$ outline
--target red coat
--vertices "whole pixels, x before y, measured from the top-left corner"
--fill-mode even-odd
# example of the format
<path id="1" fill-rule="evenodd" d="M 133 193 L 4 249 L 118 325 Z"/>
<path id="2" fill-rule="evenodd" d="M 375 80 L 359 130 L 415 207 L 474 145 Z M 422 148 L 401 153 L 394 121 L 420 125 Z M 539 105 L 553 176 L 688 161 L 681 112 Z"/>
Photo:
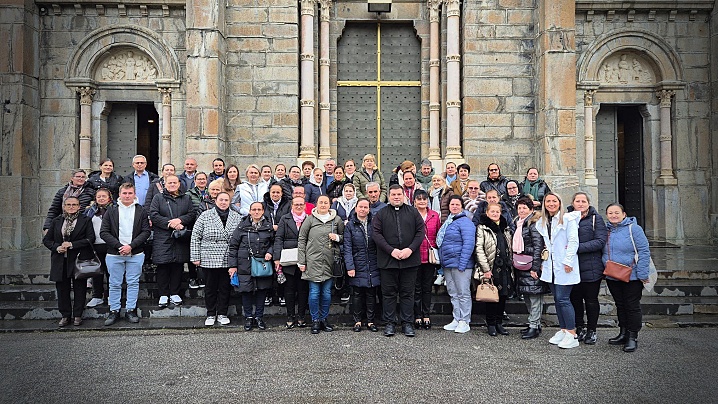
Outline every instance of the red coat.
<path id="1" fill-rule="evenodd" d="M 438 232 L 441 225 L 441 221 L 440 214 L 433 210 L 427 208 L 427 215 L 425 219 L 426 236 L 431 244 L 432 247 L 436 248 L 436 237 Z M 420 246 L 420 250 L 421 260 L 422 263 L 428 263 L 428 254 L 429 244 L 425 238 Z"/>

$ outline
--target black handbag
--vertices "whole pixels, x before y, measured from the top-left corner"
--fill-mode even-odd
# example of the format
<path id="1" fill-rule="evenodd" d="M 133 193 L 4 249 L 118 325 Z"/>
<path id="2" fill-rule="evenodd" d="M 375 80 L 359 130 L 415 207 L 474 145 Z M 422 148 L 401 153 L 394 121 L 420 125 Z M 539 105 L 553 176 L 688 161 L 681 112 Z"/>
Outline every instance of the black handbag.
<path id="1" fill-rule="evenodd" d="M 332 241 L 333 256 L 332 273 L 332 277 L 337 278 L 343 278 L 346 272 L 346 268 L 343 256 L 342 256 L 340 247 L 337 242 Z M 335 222 L 332 226 L 333 231 L 332 232 L 336 234 L 334 231 L 335 229 Z"/>
<path id="2" fill-rule="evenodd" d="M 189 228 L 188 230 L 186 226 L 182 229 L 178 230 L 173 230 L 171 234 L 173 238 L 178 239 L 189 240 L 191 237 L 191 231 Z M 171 206 L 169 201 L 167 201 L 168 208 L 170 212 L 170 216 L 174 216 L 174 215 L 172 211 Z"/>
<path id="3" fill-rule="evenodd" d="M 91 278 L 98 275 L 102 275 L 101 262 L 95 251 L 91 243 L 91 247 L 94 256 L 90 259 L 80 259 L 80 253 L 76 257 L 73 273 L 74 279 L 84 279 Z"/>

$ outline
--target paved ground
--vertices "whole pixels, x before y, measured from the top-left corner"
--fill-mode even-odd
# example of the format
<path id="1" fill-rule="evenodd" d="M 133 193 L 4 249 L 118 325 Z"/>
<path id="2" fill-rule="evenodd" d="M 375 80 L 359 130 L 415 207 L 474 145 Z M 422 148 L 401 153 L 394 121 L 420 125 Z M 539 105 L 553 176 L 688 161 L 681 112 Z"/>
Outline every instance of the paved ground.
<path id="1" fill-rule="evenodd" d="M 718 372 L 718 328 L 646 329 L 640 334 L 639 350 L 631 355 L 605 342 L 616 330 L 599 330 L 599 345 L 564 351 L 546 343 L 554 329 L 549 329 L 538 339 L 522 342 L 513 328 L 511 336 L 491 338 L 480 327 L 463 336 L 436 329 L 421 332 L 413 340 L 400 335 L 390 338 L 364 331 L 358 334 L 345 329 L 312 337 L 307 330 L 284 330 L 277 327 L 272 330 L 245 332 L 236 329 L 108 331 L 10 333 L 0 334 L 0 356 L 5 364 L 0 371 L 0 402 L 105 402 L 109 403 L 168 402 L 443 402 L 448 400 L 466 402 L 590 402 L 633 403 L 717 402 L 718 388 L 715 377 Z"/>

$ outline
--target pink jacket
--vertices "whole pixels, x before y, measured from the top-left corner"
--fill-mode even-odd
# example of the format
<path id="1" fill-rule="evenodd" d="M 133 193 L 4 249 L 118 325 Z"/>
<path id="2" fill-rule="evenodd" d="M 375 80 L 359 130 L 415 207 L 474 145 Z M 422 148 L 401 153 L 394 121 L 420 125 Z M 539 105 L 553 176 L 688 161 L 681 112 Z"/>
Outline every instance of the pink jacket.
<path id="1" fill-rule="evenodd" d="M 436 247 L 436 237 L 441 224 L 440 214 L 433 210 L 427 208 L 427 215 L 425 219 L 426 231 L 426 236 L 430 242 L 432 247 Z M 422 263 L 428 263 L 428 256 L 429 244 L 425 238 L 420 246 L 420 250 L 421 260 Z"/>

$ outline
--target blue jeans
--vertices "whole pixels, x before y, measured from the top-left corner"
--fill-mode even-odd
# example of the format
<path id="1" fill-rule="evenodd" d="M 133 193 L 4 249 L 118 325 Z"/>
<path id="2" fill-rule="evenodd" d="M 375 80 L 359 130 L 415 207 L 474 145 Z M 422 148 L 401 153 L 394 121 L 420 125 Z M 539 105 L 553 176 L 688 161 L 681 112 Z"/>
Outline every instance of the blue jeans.
<path id="1" fill-rule="evenodd" d="M 556 310 L 559 323 L 561 329 L 571 330 L 575 329 L 575 312 L 571 302 L 570 297 L 573 285 L 557 285 L 553 283 L 549 285 L 554 297 Z"/>
<path id="2" fill-rule="evenodd" d="M 142 267 L 145 257 L 143 252 L 137 255 L 125 256 L 108 254 L 106 257 L 106 263 L 109 274 L 109 298 L 110 310 L 118 312 L 121 308 L 121 302 L 123 278 L 126 278 L 127 288 L 126 310 L 135 310 L 139 291 L 139 281 L 142 271 Z"/>
<path id="3" fill-rule="evenodd" d="M 331 291 L 333 284 L 333 277 L 322 282 L 309 282 L 309 307 L 312 321 L 317 321 L 324 320 L 327 318 L 331 301 Z"/>

